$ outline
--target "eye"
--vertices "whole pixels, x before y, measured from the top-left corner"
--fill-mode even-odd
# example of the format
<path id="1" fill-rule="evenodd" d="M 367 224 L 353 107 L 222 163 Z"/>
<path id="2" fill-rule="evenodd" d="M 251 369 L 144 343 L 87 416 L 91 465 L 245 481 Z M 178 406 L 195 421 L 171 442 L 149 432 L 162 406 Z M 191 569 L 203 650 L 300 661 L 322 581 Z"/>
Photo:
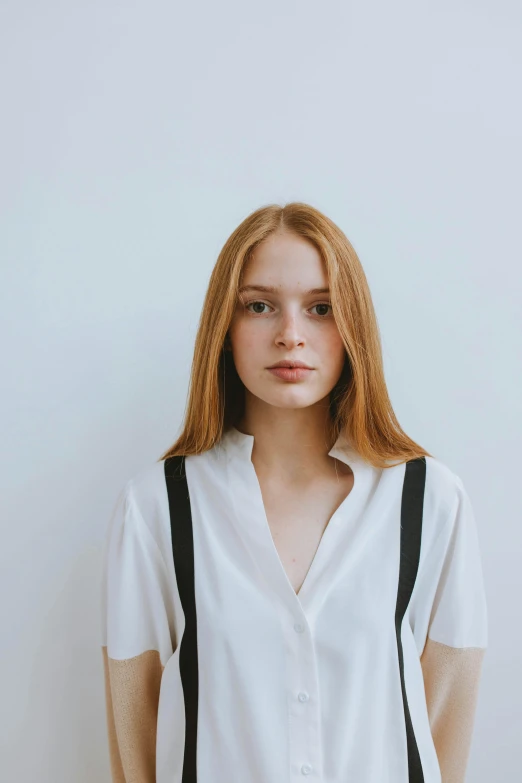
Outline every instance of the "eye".
<path id="1" fill-rule="evenodd" d="M 331 304 L 327 302 L 323 302 L 313 306 L 313 307 L 322 308 L 330 308 L 331 311 Z M 319 315 L 324 318 L 324 317 L 328 315 L 328 313 L 323 312 L 319 312 L 318 315 Z"/>
<path id="2" fill-rule="evenodd" d="M 245 309 L 257 315 L 262 315 L 267 313 L 261 308 L 266 308 L 271 307 L 264 302 L 260 300 L 253 300 L 245 304 Z M 327 312 L 321 311 L 315 314 L 323 319 L 331 314 L 327 310 L 331 310 L 332 306 L 329 302 L 322 302 L 324 303 L 319 303 L 313 306 L 311 309 L 318 308 L 326 308 Z M 249 309 L 254 306 L 253 310 Z"/>
<path id="3" fill-rule="evenodd" d="M 246 310 L 247 309 L 252 305 L 260 305 L 263 307 L 267 307 L 269 306 L 265 303 L 259 300 L 254 300 L 250 302 L 248 302 L 245 306 Z M 251 311 L 249 312 L 255 312 L 255 314 L 264 314 L 262 310 L 257 309 L 254 311 L 249 310 Z"/>

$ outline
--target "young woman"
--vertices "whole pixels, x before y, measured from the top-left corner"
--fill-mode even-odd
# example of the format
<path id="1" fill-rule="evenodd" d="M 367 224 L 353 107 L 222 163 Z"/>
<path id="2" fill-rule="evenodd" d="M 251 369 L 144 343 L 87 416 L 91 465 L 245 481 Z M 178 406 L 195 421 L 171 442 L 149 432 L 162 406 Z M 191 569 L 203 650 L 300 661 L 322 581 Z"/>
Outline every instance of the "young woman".
<path id="1" fill-rule="evenodd" d="M 327 783 L 464 783 L 483 659 L 487 643 L 487 614 L 477 530 L 471 503 L 460 478 L 406 435 L 394 415 L 385 384 L 378 327 L 366 278 L 353 246 L 333 222 L 310 205 L 293 203 L 260 208 L 240 224 L 223 247 L 211 277 L 196 340 L 187 410 L 181 435 L 160 460 L 129 480 L 119 495 L 107 534 L 103 583 L 103 645 L 109 744 L 114 783 L 288 783 L 305 779 Z"/>

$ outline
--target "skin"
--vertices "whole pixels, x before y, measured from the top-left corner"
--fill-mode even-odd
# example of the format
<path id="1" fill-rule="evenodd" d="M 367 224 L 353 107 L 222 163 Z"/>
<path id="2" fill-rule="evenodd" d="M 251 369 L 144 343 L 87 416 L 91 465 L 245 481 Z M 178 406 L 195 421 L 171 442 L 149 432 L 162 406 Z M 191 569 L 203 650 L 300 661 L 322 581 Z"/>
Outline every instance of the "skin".
<path id="1" fill-rule="evenodd" d="M 272 286 L 274 291 L 249 290 L 241 292 L 228 333 L 235 366 L 246 390 L 245 413 L 236 429 L 254 436 L 252 459 L 259 481 L 269 524 L 279 554 L 291 583 L 297 592 L 305 577 L 324 530 L 332 514 L 353 487 L 353 473 L 348 465 L 327 455 L 333 444 L 329 411 L 329 394 L 341 375 L 345 358 L 345 349 L 333 316 L 328 293 L 308 293 L 312 288 L 328 289 L 328 278 L 321 256 L 311 243 L 291 233 L 286 232 L 272 235 L 256 249 L 254 256 L 244 267 L 240 291 L 246 286 Z M 301 359 L 314 369 L 302 380 L 288 381 L 274 375 L 266 368 L 281 359 Z"/>

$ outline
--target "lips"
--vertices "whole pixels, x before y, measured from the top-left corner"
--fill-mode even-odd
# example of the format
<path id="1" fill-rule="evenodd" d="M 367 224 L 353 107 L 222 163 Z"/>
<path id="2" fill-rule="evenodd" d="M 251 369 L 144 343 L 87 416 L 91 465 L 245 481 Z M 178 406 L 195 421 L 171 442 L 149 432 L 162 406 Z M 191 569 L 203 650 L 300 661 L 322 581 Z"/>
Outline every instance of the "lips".
<path id="1" fill-rule="evenodd" d="M 266 368 L 268 369 L 283 368 L 294 369 L 298 368 L 311 370 L 312 368 L 304 362 L 298 360 L 294 361 L 288 360 L 282 360 Z"/>
<path id="2" fill-rule="evenodd" d="M 302 380 L 308 378 L 313 369 L 305 367 L 289 367 L 288 365 L 284 366 L 279 365 L 269 368 L 267 368 L 269 372 L 283 380 L 292 382 Z"/>

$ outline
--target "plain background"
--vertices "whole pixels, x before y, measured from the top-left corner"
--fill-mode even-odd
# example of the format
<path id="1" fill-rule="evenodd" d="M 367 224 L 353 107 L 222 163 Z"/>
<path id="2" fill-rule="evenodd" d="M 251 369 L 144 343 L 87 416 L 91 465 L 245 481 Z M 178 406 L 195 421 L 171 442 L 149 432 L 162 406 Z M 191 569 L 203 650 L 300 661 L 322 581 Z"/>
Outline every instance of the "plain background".
<path id="1" fill-rule="evenodd" d="M 1 289 L 2 382 L 1 711 L 1 783 L 109 783 L 100 632 L 101 551 L 110 512 L 124 481 L 159 457 L 177 436 L 182 420 L 197 323 L 211 270 L 224 241 L 245 216 L 261 205 L 302 199 L 335 219 L 355 246 L 368 276 L 380 325 L 387 381 L 394 409 L 405 431 L 462 477 L 474 505 L 480 537 L 489 610 L 490 645 L 485 660 L 467 782 L 513 781 L 521 772 L 521 504 L 520 500 L 521 384 L 521 264 L 520 241 L 522 6 L 505 0 L 362 2 L 177 2 L 103 0 L 27 2 L 3 1 L 0 6 L 1 98 Z"/>

